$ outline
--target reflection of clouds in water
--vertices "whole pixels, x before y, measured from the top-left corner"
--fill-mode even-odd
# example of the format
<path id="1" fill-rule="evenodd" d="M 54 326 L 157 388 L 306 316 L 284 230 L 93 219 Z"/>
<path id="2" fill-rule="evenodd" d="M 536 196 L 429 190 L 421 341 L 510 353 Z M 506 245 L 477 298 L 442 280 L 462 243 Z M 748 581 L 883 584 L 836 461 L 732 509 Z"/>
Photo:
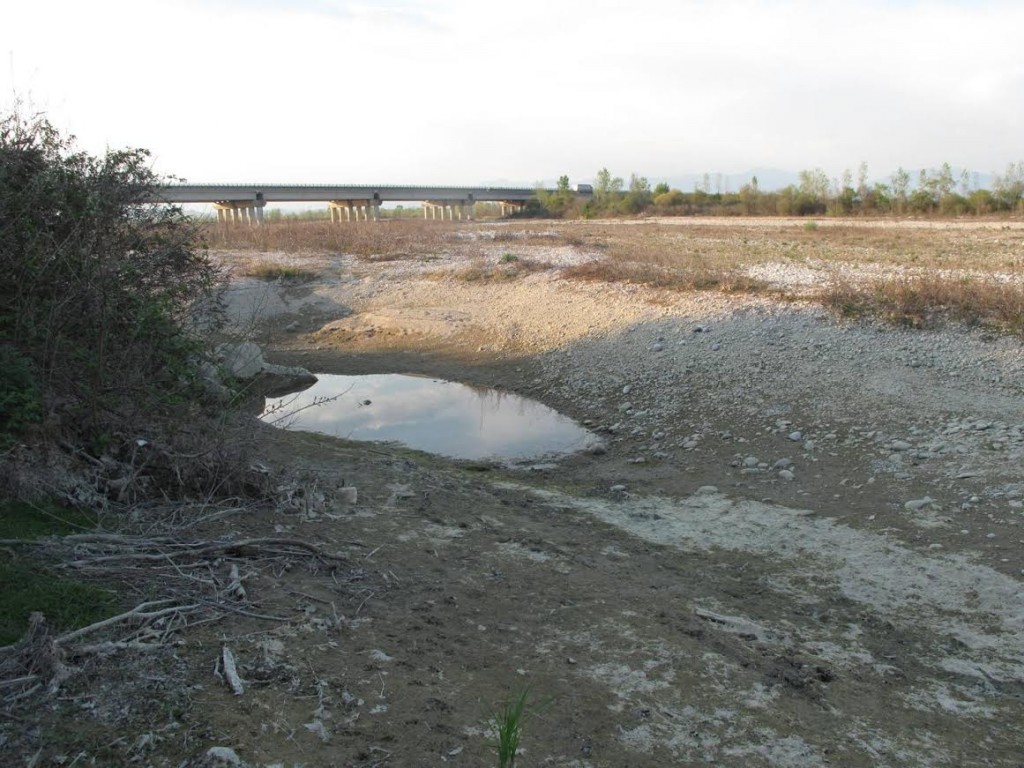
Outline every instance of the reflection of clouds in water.
<path id="1" fill-rule="evenodd" d="M 394 375 L 350 376 L 321 375 L 316 385 L 294 397 L 284 398 L 292 411 L 314 401 L 344 392 L 337 400 L 300 411 L 287 424 L 291 427 L 362 440 L 399 441 L 414 448 L 464 458 L 502 457 L 518 458 L 580 449 L 596 441 L 595 437 L 567 418 L 539 403 L 500 391 L 419 377 Z M 279 400 L 266 403 L 268 410 Z M 372 402 L 367 406 L 360 405 L 365 399 Z"/>

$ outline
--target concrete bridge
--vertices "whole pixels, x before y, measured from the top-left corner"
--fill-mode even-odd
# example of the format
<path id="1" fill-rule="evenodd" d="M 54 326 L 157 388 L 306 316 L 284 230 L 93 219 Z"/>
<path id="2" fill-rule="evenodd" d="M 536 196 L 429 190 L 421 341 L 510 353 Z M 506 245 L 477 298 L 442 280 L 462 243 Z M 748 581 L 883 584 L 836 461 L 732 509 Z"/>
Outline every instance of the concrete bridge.
<path id="1" fill-rule="evenodd" d="M 258 224 L 263 222 L 263 207 L 272 202 L 326 202 L 333 222 L 380 219 L 380 204 L 387 202 L 418 202 L 422 204 L 425 219 L 473 219 L 473 205 L 477 202 L 494 202 L 499 204 L 502 216 L 522 210 L 528 201 L 536 196 L 537 189 L 495 187 L 387 186 L 333 185 L 197 185 L 181 184 L 162 187 L 159 191 L 159 198 L 170 203 L 206 203 L 214 205 L 219 222 Z M 589 197 L 589 188 L 582 184 L 576 194 Z"/>

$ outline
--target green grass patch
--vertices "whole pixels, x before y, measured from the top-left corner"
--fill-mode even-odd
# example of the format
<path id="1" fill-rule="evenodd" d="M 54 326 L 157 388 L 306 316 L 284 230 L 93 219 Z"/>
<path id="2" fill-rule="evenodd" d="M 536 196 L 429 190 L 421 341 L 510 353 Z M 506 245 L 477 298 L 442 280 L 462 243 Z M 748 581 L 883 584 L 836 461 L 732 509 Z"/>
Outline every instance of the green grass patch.
<path id="1" fill-rule="evenodd" d="M 97 520 L 95 516 L 80 510 L 69 509 L 47 504 L 30 504 L 22 502 L 7 502 L 0 505 L 0 539 L 23 539 L 32 540 L 51 535 L 62 535 L 96 528 Z"/>
<path id="2" fill-rule="evenodd" d="M 16 642 L 27 630 L 29 614 L 36 611 L 44 613 L 50 626 L 60 631 L 76 628 L 102 619 L 116 612 L 116 597 L 111 591 L 61 575 L 53 566 L 39 559 L 37 547 L 10 546 L 0 550 L 0 646 Z M 8 501 L 0 505 L 0 539 L 36 540 L 43 537 L 95 529 L 97 522 L 94 516 L 81 511 L 44 504 L 38 505 Z"/>
<path id="3" fill-rule="evenodd" d="M 115 595 L 111 591 L 59 575 L 52 567 L 28 560 L 31 552 L 18 552 L 12 557 L 4 553 L 0 562 L 0 583 L 4 584 L 0 596 L 0 645 L 8 645 L 17 641 L 27 629 L 29 614 L 35 611 L 42 612 L 50 626 L 61 631 L 84 626 L 114 614 L 117 608 Z"/>

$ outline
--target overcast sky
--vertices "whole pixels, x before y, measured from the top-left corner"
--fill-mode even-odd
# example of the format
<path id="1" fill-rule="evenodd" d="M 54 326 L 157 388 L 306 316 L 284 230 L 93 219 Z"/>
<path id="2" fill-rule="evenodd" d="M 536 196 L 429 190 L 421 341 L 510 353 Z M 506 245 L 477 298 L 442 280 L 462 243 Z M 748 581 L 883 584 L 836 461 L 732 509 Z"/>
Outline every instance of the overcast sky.
<path id="1" fill-rule="evenodd" d="M 200 0 L 35 2 L 6 3 L 0 28 L 0 102 L 8 108 L 15 94 L 46 113 L 59 128 L 75 134 L 84 150 L 137 146 L 152 150 L 157 171 L 200 182 L 528 184 L 568 174 L 574 183 L 590 181 L 602 166 L 626 178 L 634 170 L 654 181 L 689 173 L 823 167 L 831 176 L 866 161 L 873 177 L 887 177 L 896 167 L 931 168 L 945 163 L 979 172 L 999 171 L 1024 157 L 1024 2 L 770 0 L 444 0 Z"/>

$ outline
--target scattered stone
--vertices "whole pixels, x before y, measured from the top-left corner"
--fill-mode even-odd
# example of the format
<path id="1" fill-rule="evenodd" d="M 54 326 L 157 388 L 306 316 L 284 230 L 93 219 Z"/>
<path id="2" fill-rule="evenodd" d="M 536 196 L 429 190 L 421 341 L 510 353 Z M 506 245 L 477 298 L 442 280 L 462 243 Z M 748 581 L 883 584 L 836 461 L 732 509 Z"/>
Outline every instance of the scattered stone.
<path id="1" fill-rule="evenodd" d="M 659 352 L 663 350 L 663 345 L 660 343 L 655 343 L 651 346 L 651 350 L 654 352 Z"/>
<path id="2" fill-rule="evenodd" d="M 717 486 L 711 485 L 705 485 L 697 488 L 695 495 L 711 495 L 718 494 L 719 490 Z"/>
<path id="3" fill-rule="evenodd" d="M 622 389 L 622 394 L 624 395 L 628 395 L 632 390 L 632 385 L 626 384 Z"/>
<path id="4" fill-rule="evenodd" d="M 220 768 L 223 766 L 242 766 L 243 762 L 234 750 L 230 748 L 217 746 L 219 747 L 211 747 L 205 754 L 206 761 L 210 768 Z"/>
<path id="5" fill-rule="evenodd" d="M 793 472 L 787 469 L 783 469 L 778 472 L 778 476 L 782 479 L 787 481 L 791 481 L 795 479 L 795 476 Z"/>
<path id="6" fill-rule="evenodd" d="M 803 439 L 803 435 L 801 431 L 794 431 L 788 434 L 788 439 L 795 442 L 799 442 Z"/>
<path id="7" fill-rule="evenodd" d="M 918 511 L 935 502 L 935 500 L 928 496 L 918 499 L 914 499 L 906 502 L 904 506 L 909 511 Z"/>
<path id="8" fill-rule="evenodd" d="M 626 491 L 627 486 L 622 484 L 615 484 L 610 487 L 609 491 L 613 493 L 621 493 Z"/>
<path id="9" fill-rule="evenodd" d="M 912 444 L 906 441 L 900 440 L 895 440 L 890 444 L 890 448 L 895 451 L 907 451 L 913 448 Z"/>
<path id="10" fill-rule="evenodd" d="M 718 342 L 713 342 L 710 347 L 711 351 L 719 351 L 721 348 L 721 344 Z"/>
<path id="11" fill-rule="evenodd" d="M 760 462 L 758 458 L 754 456 L 747 456 L 743 461 L 743 465 L 747 468 L 756 468 Z"/>
<path id="12" fill-rule="evenodd" d="M 793 461 L 789 458 L 781 458 L 772 465 L 772 469 L 787 469 L 793 466 Z"/>

